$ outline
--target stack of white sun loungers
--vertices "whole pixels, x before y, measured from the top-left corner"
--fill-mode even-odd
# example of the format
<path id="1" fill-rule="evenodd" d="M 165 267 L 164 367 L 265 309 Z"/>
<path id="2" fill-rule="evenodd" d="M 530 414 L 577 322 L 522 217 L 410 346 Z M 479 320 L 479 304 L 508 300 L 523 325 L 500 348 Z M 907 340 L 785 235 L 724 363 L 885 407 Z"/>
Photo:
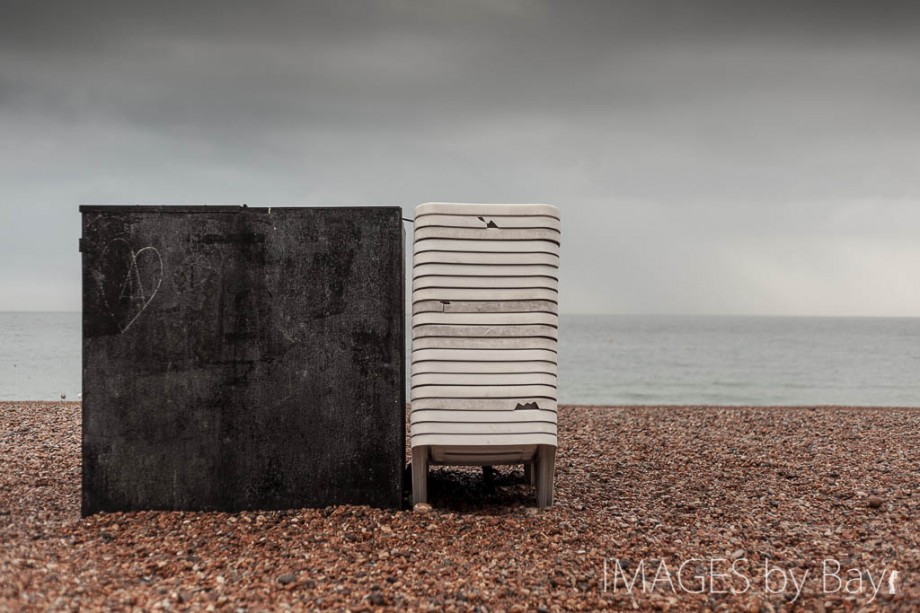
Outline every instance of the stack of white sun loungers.
<path id="1" fill-rule="evenodd" d="M 560 222 L 558 208 L 548 205 L 519 205 L 427 203 L 415 208 L 412 314 L 411 440 L 414 502 L 427 500 L 427 468 L 429 464 L 471 465 L 524 464 L 541 506 L 552 505 L 554 461 L 557 442 L 556 411 L 557 311 Z"/>

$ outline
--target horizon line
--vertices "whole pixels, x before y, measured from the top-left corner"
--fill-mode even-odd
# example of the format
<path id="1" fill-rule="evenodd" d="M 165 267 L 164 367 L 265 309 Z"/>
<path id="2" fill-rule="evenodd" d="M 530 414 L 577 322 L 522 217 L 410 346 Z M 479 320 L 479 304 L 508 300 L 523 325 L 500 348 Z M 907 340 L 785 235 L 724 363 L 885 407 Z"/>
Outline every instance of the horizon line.
<path id="1" fill-rule="evenodd" d="M 561 316 L 592 317 L 630 317 L 719 318 L 764 318 L 815 319 L 819 318 L 828 319 L 907 319 L 920 318 L 920 313 L 913 315 L 877 315 L 855 314 L 782 314 L 760 313 L 674 313 L 658 312 L 652 313 L 630 312 L 563 312 L 558 313 Z M 56 310 L 48 309 L 34 310 L 12 309 L 0 309 L 0 313 L 13 314 L 35 314 L 39 313 L 78 314 L 83 310 Z M 412 316 L 407 309 L 407 318 Z"/>

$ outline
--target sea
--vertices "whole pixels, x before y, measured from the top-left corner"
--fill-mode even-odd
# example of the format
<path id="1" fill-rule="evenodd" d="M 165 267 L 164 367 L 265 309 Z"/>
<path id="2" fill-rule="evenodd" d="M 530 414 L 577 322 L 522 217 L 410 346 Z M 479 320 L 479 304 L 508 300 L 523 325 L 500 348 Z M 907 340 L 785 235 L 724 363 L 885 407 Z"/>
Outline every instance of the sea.
<path id="1" fill-rule="evenodd" d="M 558 396 L 561 403 L 604 405 L 722 405 L 767 406 L 783 405 L 920 406 L 920 318 L 872 318 L 561 315 L 559 334 Z M 0 312 L 0 400 L 76 400 L 81 391 L 81 334 L 79 313 L 42 313 Z"/>

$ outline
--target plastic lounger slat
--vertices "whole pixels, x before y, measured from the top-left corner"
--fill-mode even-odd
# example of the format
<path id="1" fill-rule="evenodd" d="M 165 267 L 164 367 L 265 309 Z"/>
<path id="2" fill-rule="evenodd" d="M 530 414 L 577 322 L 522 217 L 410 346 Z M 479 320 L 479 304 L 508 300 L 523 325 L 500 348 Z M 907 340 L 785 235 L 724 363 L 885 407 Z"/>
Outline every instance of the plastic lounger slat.
<path id="1" fill-rule="evenodd" d="M 526 301 L 537 301 L 546 300 L 557 302 L 558 293 L 555 289 L 541 288 L 516 288 L 512 289 L 478 288 L 425 288 L 414 290 L 412 294 L 413 303 L 419 301 L 437 300 L 444 301 L 471 301 L 480 300 L 513 301 L 517 300 Z"/>
<path id="2" fill-rule="evenodd" d="M 523 397 L 512 399 L 482 399 L 460 398 L 423 398 L 413 399 L 411 403 L 411 410 L 470 411 L 509 411 L 520 410 L 530 404 L 538 410 L 547 410 L 556 411 L 558 406 L 555 399 L 532 397 Z"/>
<path id="3" fill-rule="evenodd" d="M 549 385 L 496 385 L 492 386 L 432 385 L 412 389 L 412 400 L 427 398 L 474 398 L 489 399 L 493 398 L 514 399 L 528 397 L 535 397 L 556 400 L 556 387 Z"/>
<path id="4" fill-rule="evenodd" d="M 512 411 L 464 410 L 415 410 L 410 413 L 411 422 L 446 422 L 463 423 L 467 422 L 480 423 L 503 422 L 520 422 L 537 421 L 551 423 L 557 423 L 557 412 L 549 410 L 517 409 Z"/>
<path id="5" fill-rule="evenodd" d="M 556 433 L 535 433 L 505 434 L 491 433 L 489 434 L 425 434 L 411 435 L 410 440 L 412 447 L 421 446 L 445 446 L 449 445 L 462 446 L 466 445 L 487 447 L 509 445 L 556 445 L 557 437 Z"/>
<path id="6" fill-rule="evenodd" d="M 435 313 L 429 312 L 415 314 L 412 319 L 412 326 L 417 326 L 429 324 L 480 325 L 543 325 L 558 326 L 558 316 L 553 313 L 534 312 L 524 313 Z"/>
<path id="7" fill-rule="evenodd" d="M 484 338 L 493 337 L 504 337 L 508 338 L 535 337 L 556 339 L 559 331 L 555 326 L 541 325 L 495 325 L 491 326 L 479 325 L 431 325 L 416 326 L 413 330 L 414 338 L 437 337 Z"/>
<path id="8" fill-rule="evenodd" d="M 457 276 L 426 276 L 413 280 L 413 290 L 429 288 L 477 288 L 487 289 L 540 288 L 546 288 L 556 291 L 558 290 L 558 283 L 557 279 L 550 277 L 533 276 L 513 277 L 479 277 Z"/>
<path id="9" fill-rule="evenodd" d="M 542 312 L 554 314 L 558 312 L 558 305 L 554 302 L 546 300 L 496 301 L 452 301 L 430 300 L 416 302 L 413 306 L 413 312 L 417 314 L 429 312 L 444 313 L 519 313 Z"/>
<path id="10" fill-rule="evenodd" d="M 476 279 L 498 277 L 545 277 L 558 279 L 558 268 L 550 265 L 508 265 L 486 264 L 457 264 L 432 263 L 414 266 L 413 278 L 418 279 L 430 276 L 472 277 Z"/>
<path id="11" fill-rule="evenodd" d="M 561 231 L 561 224 L 559 218 L 546 216 L 503 215 L 425 214 L 414 218 L 414 225 L 416 229 L 430 226 L 443 227 L 470 228 L 477 229 L 489 227 L 490 222 L 500 228 L 543 228 Z"/>
<path id="12" fill-rule="evenodd" d="M 435 447 L 429 447 L 429 455 L 431 462 L 435 464 L 486 465 L 509 464 L 534 461 L 537 454 L 538 445 L 494 446 L 485 447 L 479 446 L 459 445 L 445 446 L 440 445 Z"/>
<path id="13" fill-rule="evenodd" d="M 420 361 L 413 360 L 412 367 L 412 375 L 440 373 L 445 374 L 496 374 L 535 373 L 556 375 L 557 369 L 555 362 L 545 361 L 527 361 L 511 362 L 482 361 L 478 362 L 470 361 Z"/>
<path id="14" fill-rule="evenodd" d="M 495 362 L 501 364 L 509 363 L 520 364 L 550 364 L 555 368 L 557 355 L 554 351 L 536 349 L 532 350 L 528 349 L 419 349 L 411 353 L 413 368 L 432 362 L 435 367 L 440 363 L 476 364 L 486 365 Z"/>
<path id="15" fill-rule="evenodd" d="M 431 202 L 416 206 L 414 210 L 414 217 L 417 218 L 423 215 L 436 214 L 475 216 L 483 215 L 536 216 L 546 216 L 560 218 L 559 209 L 553 205 L 543 204 L 503 204 Z"/>
<path id="16" fill-rule="evenodd" d="M 422 338 L 414 337 L 412 343 L 413 350 L 422 349 L 452 349 L 475 350 L 486 349 L 493 350 L 517 350 L 544 349 L 556 352 L 557 343 L 554 338 L 534 337 L 484 337 L 480 338 L 458 337 L 432 337 Z"/>
<path id="17" fill-rule="evenodd" d="M 468 252 L 495 253 L 546 253 L 558 255 L 559 251 L 558 243 L 547 240 L 506 240 L 440 239 L 432 238 L 430 239 L 421 239 L 415 242 L 413 251 L 417 254 L 427 251 Z"/>
<path id="18" fill-rule="evenodd" d="M 535 454 L 537 448 L 533 445 L 511 445 L 503 446 L 499 445 L 493 446 L 487 449 L 481 446 L 469 445 L 464 445 L 458 446 L 445 446 L 440 449 L 441 452 L 457 456 L 474 456 L 482 453 L 488 451 L 496 455 L 513 455 L 530 452 L 531 455 Z"/>
<path id="19" fill-rule="evenodd" d="M 501 386 L 506 385 L 510 386 L 525 385 L 547 385 L 555 388 L 557 384 L 557 376 L 552 373 L 493 373 L 479 374 L 457 373 L 418 373 L 411 376 L 411 388 L 417 388 L 428 386 Z"/>
<path id="20" fill-rule="evenodd" d="M 531 421 L 529 422 L 487 422 L 483 423 L 461 422 L 423 422 L 415 423 L 410 426 L 412 435 L 435 434 L 503 434 L 536 433 L 556 434 L 557 428 L 556 423 L 539 421 Z"/>
<path id="21" fill-rule="evenodd" d="M 485 252 L 443 251 L 433 250 L 422 252 L 416 252 L 413 257 L 413 266 L 428 264 L 490 265 L 517 266 L 540 265 L 559 267 L 559 254 L 537 252 L 533 253 L 525 253 L 505 252 L 501 253 Z"/>
<path id="22" fill-rule="evenodd" d="M 561 236 L 559 230 L 546 228 L 466 228 L 427 226 L 420 227 L 416 226 L 414 234 L 415 243 L 428 239 L 507 241 L 550 241 L 558 244 Z"/>

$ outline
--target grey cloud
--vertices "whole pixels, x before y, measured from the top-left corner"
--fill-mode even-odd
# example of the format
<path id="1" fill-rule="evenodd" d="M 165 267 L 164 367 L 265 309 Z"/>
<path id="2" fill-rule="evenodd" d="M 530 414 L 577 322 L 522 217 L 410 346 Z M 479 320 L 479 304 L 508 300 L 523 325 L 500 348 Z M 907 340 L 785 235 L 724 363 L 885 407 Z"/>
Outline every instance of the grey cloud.
<path id="1" fill-rule="evenodd" d="M 920 120 L 915 116 L 920 97 L 920 4 L 896 2 L 552 2 L 535 0 L 444 2 L 7 2 L 0 20 L 0 131 L 12 145 L 0 151 L 0 285 L 23 285 L 22 267 L 39 260 L 58 264 L 34 269 L 35 295 L 59 295 L 57 302 L 75 308 L 77 204 L 83 202 L 305 204 L 401 204 L 407 207 L 426 200 L 547 201 L 559 204 L 566 216 L 565 289 L 568 311 L 662 312 L 901 313 L 920 307 L 920 289 L 891 291 L 888 303 L 853 301 L 853 291 L 881 294 L 894 277 L 838 256 L 849 249 L 867 253 L 865 260 L 908 269 L 920 263 L 920 250 L 903 240 L 920 207 Z M 0 298 L 0 308 L 38 308 L 36 301 Z"/>

